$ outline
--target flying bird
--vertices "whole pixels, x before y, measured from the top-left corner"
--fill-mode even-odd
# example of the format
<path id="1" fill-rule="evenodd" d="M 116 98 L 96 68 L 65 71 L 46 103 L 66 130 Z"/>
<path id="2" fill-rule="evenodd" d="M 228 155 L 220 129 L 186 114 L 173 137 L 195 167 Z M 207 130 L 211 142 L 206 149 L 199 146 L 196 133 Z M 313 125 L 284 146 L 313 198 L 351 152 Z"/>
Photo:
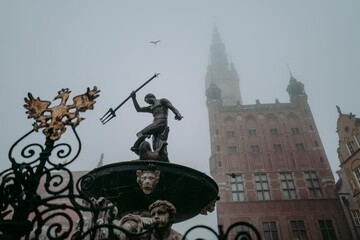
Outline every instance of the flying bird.
<path id="1" fill-rule="evenodd" d="M 156 41 L 150 41 L 150 43 L 153 43 L 154 45 L 158 45 L 156 44 L 162 40 L 158 40 Z"/>

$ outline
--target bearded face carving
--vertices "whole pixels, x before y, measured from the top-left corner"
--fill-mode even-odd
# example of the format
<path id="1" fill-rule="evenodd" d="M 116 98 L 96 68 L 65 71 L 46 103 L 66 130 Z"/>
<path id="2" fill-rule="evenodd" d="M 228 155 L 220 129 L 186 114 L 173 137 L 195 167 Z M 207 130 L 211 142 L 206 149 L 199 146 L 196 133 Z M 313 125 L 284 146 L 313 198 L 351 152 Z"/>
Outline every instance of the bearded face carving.
<path id="1" fill-rule="evenodd" d="M 137 178 L 137 182 L 142 190 L 145 194 L 149 194 L 152 192 L 156 185 L 159 181 L 160 175 L 160 171 L 156 170 L 156 171 L 143 170 L 145 171 L 137 170 L 136 172 Z"/>

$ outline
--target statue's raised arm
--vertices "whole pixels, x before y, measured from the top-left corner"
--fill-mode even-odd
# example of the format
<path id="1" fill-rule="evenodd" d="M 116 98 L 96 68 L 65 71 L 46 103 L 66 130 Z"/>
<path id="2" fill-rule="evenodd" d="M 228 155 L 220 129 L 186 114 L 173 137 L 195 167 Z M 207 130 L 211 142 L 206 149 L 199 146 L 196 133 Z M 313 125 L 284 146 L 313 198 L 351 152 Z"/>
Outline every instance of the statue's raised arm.
<path id="1" fill-rule="evenodd" d="M 137 112 L 147 112 L 151 113 L 151 110 L 149 106 L 145 107 L 140 107 L 140 106 L 136 98 L 136 93 L 134 90 L 130 95 L 133 101 L 134 106 Z"/>

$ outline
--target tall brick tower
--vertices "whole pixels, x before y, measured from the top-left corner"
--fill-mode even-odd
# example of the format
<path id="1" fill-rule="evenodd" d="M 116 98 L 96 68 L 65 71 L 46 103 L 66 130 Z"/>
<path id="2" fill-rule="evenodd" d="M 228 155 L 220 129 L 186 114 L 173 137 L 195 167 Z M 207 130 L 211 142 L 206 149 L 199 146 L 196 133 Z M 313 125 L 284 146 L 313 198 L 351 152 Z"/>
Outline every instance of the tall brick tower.
<path id="1" fill-rule="evenodd" d="M 217 204 L 218 224 L 227 228 L 234 222 L 245 221 L 256 227 L 261 234 L 263 239 L 351 239 L 343 210 L 335 190 L 335 181 L 314 120 L 303 84 L 290 74 L 290 80 L 287 88 L 290 98 L 290 103 L 281 103 L 276 99 L 274 103 L 259 103 L 246 105 L 242 103 L 238 75 L 233 64 L 228 63 L 225 47 L 220 38 L 218 31 L 215 26 L 210 51 L 210 60 L 206 75 L 206 91 L 210 133 L 211 155 L 209 160 L 211 174 L 219 186 L 220 192 L 220 199 Z M 236 229 L 240 231 L 248 231 L 244 229 Z"/>

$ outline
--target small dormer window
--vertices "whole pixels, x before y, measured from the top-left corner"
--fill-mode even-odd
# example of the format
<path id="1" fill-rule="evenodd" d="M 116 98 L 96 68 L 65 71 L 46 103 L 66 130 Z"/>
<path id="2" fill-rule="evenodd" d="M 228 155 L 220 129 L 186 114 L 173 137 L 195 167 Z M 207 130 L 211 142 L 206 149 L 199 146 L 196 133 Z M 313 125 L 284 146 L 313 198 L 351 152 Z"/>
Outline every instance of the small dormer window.
<path id="1" fill-rule="evenodd" d="M 360 147 L 360 134 L 358 133 L 357 132 L 354 136 L 356 142 L 358 147 Z"/>
<path id="2" fill-rule="evenodd" d="M 358 168 L 355 168 L 353 172 L 356 178 L 358 185 L 359 187 L 360 185 L 360 167 L 356 167 Z"/>
<path id="3" fill-rule="evenodd" d="M 349 142 L 346 142 L 346 146 L 349 154 L 351 156 L 354 152 L 353 146 L 352 146 L 351 142 L 347 141 Z"/>

